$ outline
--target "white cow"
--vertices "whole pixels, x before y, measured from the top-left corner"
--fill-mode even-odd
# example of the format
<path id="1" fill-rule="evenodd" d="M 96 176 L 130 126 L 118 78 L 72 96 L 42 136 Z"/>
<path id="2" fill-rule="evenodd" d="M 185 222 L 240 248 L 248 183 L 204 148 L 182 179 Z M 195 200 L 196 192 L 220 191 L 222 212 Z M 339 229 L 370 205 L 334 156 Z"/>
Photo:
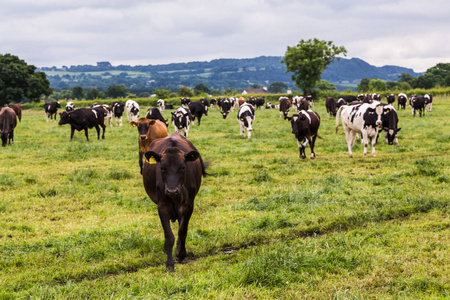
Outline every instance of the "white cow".
<path id="1" fill-rule="evenodd" d="M 126 101 L 125 106 L 128 120 L 131 121 L 137 122 L 139 118 L 139 104 L 135 101 L 130 99 Z"/>
<path id="2" fill-rule="evenodd" d="M 161 113 L 164 112 L 165 108 L 165 101 L 163 99 L 159 99 L 157 102 L 157 106 L 159 110 Z"/>

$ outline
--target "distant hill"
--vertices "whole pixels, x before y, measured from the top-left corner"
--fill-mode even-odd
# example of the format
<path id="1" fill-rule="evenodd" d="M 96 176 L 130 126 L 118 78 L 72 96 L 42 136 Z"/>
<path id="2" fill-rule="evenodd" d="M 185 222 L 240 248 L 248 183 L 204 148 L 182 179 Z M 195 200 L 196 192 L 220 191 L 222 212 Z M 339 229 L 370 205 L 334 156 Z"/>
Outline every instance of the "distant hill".
<path id="1" fill-rule="evenodd" d="M 118 84 L 123 84 L 132 92 L 138 94 L 144 91 L 150 92 L 159 89 L 178 90 L 181 85 L 192 88 L 201 82 L 213 90 L 238 89 L 248 88 L 253 84 L 258 84 L 262 87 L 274 82 L 284 82 L 292 89 L 297 89 L 290 78 L 290 74 L 286 72 L 286 66 L 281 61 L 283 57 L 279 56 L 262 56 L 257 58 L 237 59 L 216 59 L 211 61 L 163 64 L 164 65 L 143 65 L 133 66 L 125 65 L 113 66 L 108 62 L 98 62 L 96 66 L 90 65 L 82 65 L 58 68 L 54 67 L 38 69 L 46 73 L 53 89 L 70 89 L 77 85 L 87 89 L 94 87 L 105 90 L 111 85 Z M 356 58 L 348 59 L 343 58 L 329 65 L 322 75 L 322 79 L 335 84 L 340 90 L 353 87 L 363 78 L 377 78 L 387 81 L 396 81 L 399 74 L 406 73 L 416 76 L 424 73 L 416 73 L 411 69 L 395 66 L 375 67 L 360 59 Z"/>

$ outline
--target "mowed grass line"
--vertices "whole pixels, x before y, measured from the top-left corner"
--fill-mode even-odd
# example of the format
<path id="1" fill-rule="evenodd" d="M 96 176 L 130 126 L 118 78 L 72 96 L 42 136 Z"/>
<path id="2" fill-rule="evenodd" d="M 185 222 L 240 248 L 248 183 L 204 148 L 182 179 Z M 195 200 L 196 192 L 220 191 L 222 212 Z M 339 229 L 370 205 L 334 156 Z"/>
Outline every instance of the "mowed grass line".
<path id="1" fill-rule="evenodd" d="M 350 233 L 362 227 L 370 236 L 372 227 L 383 227 L 397 219 L 399 228 L 412 219 L 419 237 L 428 235 L 427 230 L 419 226 L 429 215 L 438 220 L 432 226 L 443 227 L 428 238 L 441 241 L 437 256 L 448 254 L 448 238 L 449 177 L 449 98 L 437 98 L 432 111 L 423 118 L 412 118 L 410 110 L 399 111 L 400 122 L 399 145 L 389 146 L 380 138 L 377 148 L 377 157 L 362 159 L 362 145 L 354 145 L 354 159 L 348 158 L 342 126 L 336 136 L 333 118 L 327 119 L 322 101 L 314 109 L 323 117 L 319 133 L 324 138 L 316 142 L 317 160 L 299 160 L 297 145 L 288 122 L 283 121 L 276 110 L 257 111 L 252 140 L 241 139 L 234 112 L 224 121 L 215 109 L 202 119 L 202 126 L 192 126 L 189 137 L 208 163 L 210 176 L 205 178 L 198 196 L 188 235 L 188 263 L 176 265 L 176 275 L 164 274 L 163 236 L 155 206 L 145 194 L 137 162 L 137 132 L 130 126 L 107 128 L 105 140 L 96 140 L 95 130 L 90 130 L 91 142 L 86 142 L 83 132 L 76 132 L 74 140 L 69 142 L 70 128 L 45 122 L 42 111 L 27 110 L 16 130 L 16 145 L 0 149 L 0 252 L 0 288 L 2 297 L 72 298 L 139 297 L 221 298 L 250 297 L 290 298 L 294 297 L 319 298 L 332 294 L 342 298 L 373 297 L 378 293 L 401 296 L 403 292 L 411 297 L 447 295 L 449 286 L 445 266 L 436 267 L 432 262 L 415 273 L 416 282 L 399 272 L 391 274 L 390 265 L 381 263 L 382 255 L 369 260 L 387 274 L 386 281 L 396 281 L 387 290 L 377 280 L 377 276 L 367 277 L 370 266 L 349 254 L 357 240 Z M 335 235 L 348 235 L 349 245 L 329 246 L 331 252 L 321 257 L 309 248 L 314 241 L 331 239 Z M 385 248 L 399 252 L 398 263 L 411 267 L 417 263 L 409 255 L 420 255 L 420 248 L 404 250 L 400 237 Z M 312 262 L 303 277 L 294 274 L 303 272 L 290 265 L 302 265 L 303 258 Z M 367 245 L 367 253 L 379 253 L 384 247 L 376 243 Z M 286 289 L 279 274 L 284 274 L 292 288 Z M 354 285 L 343 284 L 357 279 L 362 282 Z M 310 254 L 302 258 L 300 254 L 305 251 Z M 342 288 L 330 290 L 333 285 Z"/>

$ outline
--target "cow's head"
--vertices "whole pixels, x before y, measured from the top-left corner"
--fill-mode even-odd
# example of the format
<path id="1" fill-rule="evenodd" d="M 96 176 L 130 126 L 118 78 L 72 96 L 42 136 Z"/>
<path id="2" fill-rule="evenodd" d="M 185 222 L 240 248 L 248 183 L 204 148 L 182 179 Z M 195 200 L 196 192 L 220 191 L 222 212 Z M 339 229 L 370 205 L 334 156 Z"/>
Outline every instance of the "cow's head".
<path id="1" fill-rule="evenodd" d="M 163 153 L 159 153 L 152 151 L 145 152 L 146 162 L 150 164 L 157 164 L 161 175 L 163 186 L 158 186 L 158 189 L 162 188 L 165 196 L 172 198 L 178 198 L 181 194 L 181 190 L 186 178 L 186 163 L 194 161 L 198 159 L 200 155 L 197 151 L 192 151 L 185 153 L 177 147 L 167 147 Z"/>
<path id="2" fill-rule="evenodd" d="M 59 114 L 60 116 L 60 120 L 58 124 L 61 125 L 68 124 L 70 121 L 71 116 L 71 112 L 67 112 L 65 111 Z"/>
<path id="3" fill-rule="evenodd" d="M 140 140 L 144 141 L 148 139 L 148 132 L 151 126 L 155 124 L 156 121 L 152 119 L 141 118 L 137 121 L 139 122 L 131 121 L 130 124 L 131 126 L 136 127 L 137 127 L 139 135 L 139 140 Z"/>
<path id="4" fill-rule="evenodd" d="M 177 112 L 178 111 L 170 113 L 172 114 L 172 123 L 176 128 L 181 129 L 186 128 L 189 122 L 190 122 L 189 117 L 186 113 L 186 115 L 179 111 Z"/>
<path id="5" fill-rule="evenodd" d="M 393 145 L 393 144 L 398 132 L 402 129 L 401 128 L 397 128 L 398 118 L 397 114 L 394 108 L 389 105 L 384 107 L 383 114 L 383 129 L 386 133 L 386 135 L 387 141 L 389 145 Z"/>

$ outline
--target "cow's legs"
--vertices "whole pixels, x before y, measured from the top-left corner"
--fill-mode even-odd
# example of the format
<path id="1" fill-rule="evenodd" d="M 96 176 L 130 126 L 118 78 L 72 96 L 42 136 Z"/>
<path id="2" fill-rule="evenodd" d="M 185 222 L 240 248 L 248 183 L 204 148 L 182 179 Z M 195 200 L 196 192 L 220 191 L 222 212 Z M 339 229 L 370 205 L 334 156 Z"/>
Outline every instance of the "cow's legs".
<path id="1" fill-rule="evenodd" d="M 311 152 L 310 159 L 314 159 L 315 157 L 314 149 L 316 137 L 318 136 L 314 135 L 316 136 L 313 136 L 310 142 L 310 148 Z"/>
<path id="2" fill-rule="evenodd" d="M 123 126 L 122 117 L 122 115 L 119 119 L 119 126 Z"/>
<path id="3" fill-rule="evenodd" d="M 102 139 L 105 139 L 105 133 L 106 125 L 102 124 L 99 125 L 102 127 Z"/>
<path id="4" fill-rule="evenodd" d="M 87 141 L 89 141 L 88 134 L 88 128 L 87 127 L 83 130 L 85 130 L 85 135 L 87 139 Z"/>
<path id="5" fill-rule="evenodd" d="M 245 135 L 245 127 L 241 122 L 240 124 L 240 135 L 244 137 Z"/>
<path id="6" fill-rule="evenodd" d="M 100 129 L 98 125 L 95 125 L 96 131 L 97 131 L 98 141 L 100 138 Z"/>
<path id="7" fill-rule="evenodd" d="M 303 159 L 307 158 L 306 157 L 305 151 L 306 143 L 304 144 L 298 140 L 297 141 L 298 145 L 300 154 L 299 158 Z"/>
<path id="8" fill-rule="evenodd" d="M 179 262 L 181 262 L 186 256 L 186 252 L 185 243 L 187 235 L 189 221 L 192 214 L 193 208 L 186 207 L 182 207 L 179 211 L 179 216 L 181 216 L 178 221 L 179 223 L 178 237 L 176 251 L 175 249 L 175 253 L 178 258 Z"/>
<path id="9" fill-rule="evenodd" d="M 164 246 L 164 254 L 165 252 L 167 256 L 166 267 L 166 271 L 173 271 L 174 269 L 174 263 L 172 251 L 175 240 L 174 234 L 173 233 L 171 229 L 169 216 L 160 208 L 158 206 L 158 211 L 160 219 L 164 232 L 165 239 Z"/>
<path id="10" fill-rule="evenodd" d="M 354 131 L 350 130 L 349 129 L 344 127 L 345 134 L 346 136 L 346 140 L 348 148 L 349 156 L 351 158 L 353 157 L 352 150 L 352 149 L 354 142 L 355 138 L 355 134 Z"/>
<path id="11" fill-rule="evenodd" d="M 376 136 L 375 136 L 371 138 L 372 152 L 372 156 L 375 157 L 376 157 L 375 150 L 376 140 Z"/>
<path id="12" fill-rule="evenodd" d="M 14 131 L 12 131 L 9 135 L 9 145 L 14 145 Z"/>
<path id="13" fill-rule="evenodd" d="M 362 130 L 361 135 L 362 142 L 364 147 L 363 156 L 364 157 L 368 156 L 367 155 L 367 149 L 369 141 L 368 140 L 368 134 L 367 130 Z M 376 138 L 372 141 L 376 142 Z"/>
<path id="14" fill-rule="evenodd" d="M 70 140 L 72 140 L 74 135 L 75 129 L 72 125 L 71 128 L 71 135 Z"/>

